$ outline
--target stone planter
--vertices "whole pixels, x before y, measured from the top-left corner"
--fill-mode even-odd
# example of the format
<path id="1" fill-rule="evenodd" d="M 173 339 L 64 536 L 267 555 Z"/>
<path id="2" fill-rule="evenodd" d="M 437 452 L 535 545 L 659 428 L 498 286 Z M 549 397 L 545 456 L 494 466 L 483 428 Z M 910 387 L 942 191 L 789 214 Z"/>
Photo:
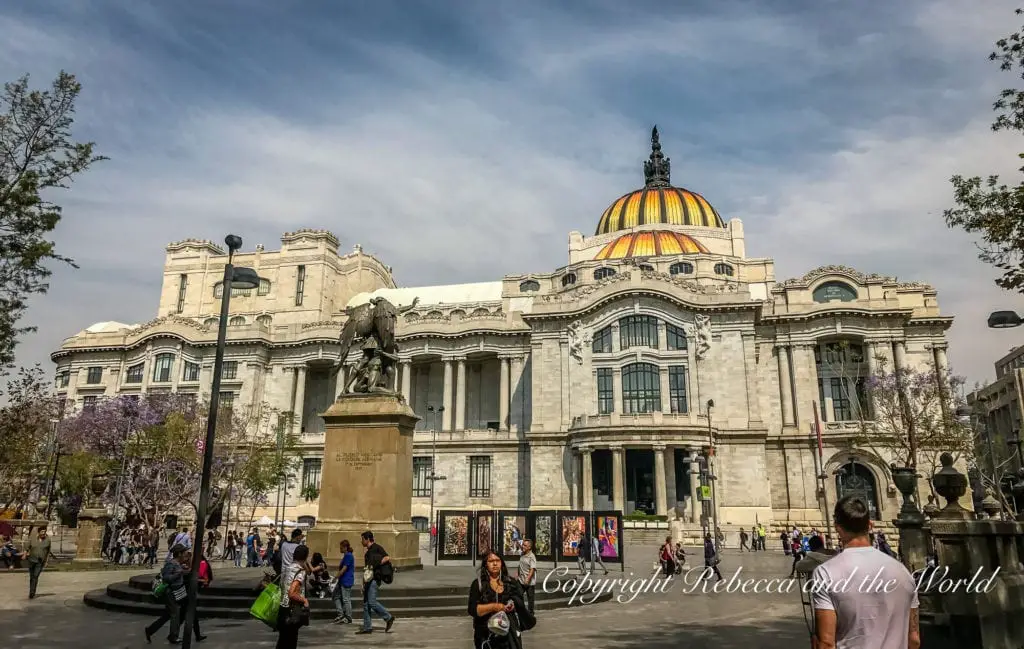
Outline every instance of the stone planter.
<path id="1" fill-rule="evenodd" d="M 943 468 L 933 476 L 932 482 L 936 492 L 947 501 L 946 505 L 936 516 L 940 518 L 968 518 L 969 512 L 962 507 L 958 501 L 966 494 L 968 486 L 968 480 L 966 476 L 958 472 L 953 466 L 953 455 L 944 452 L 939 458 Z"/>
<path id="2" fill-rule="evenodd" d="M 903 497 L 903 503 L 900 512 L 900 517 L 904 518 L 909 516 L 915 518 L 922 515 L 916 502 L 915 495 L 918 476 L 915 469 L 910 467 L 903 467 L 891 466 L 890 468 L 893 478 L 893 482 Z"/>

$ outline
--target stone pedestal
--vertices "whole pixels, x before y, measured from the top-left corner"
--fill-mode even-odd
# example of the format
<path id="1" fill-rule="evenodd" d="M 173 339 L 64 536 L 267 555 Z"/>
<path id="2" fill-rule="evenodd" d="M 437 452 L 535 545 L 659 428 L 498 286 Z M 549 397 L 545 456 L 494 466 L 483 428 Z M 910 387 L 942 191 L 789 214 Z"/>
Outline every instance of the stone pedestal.
<path id="1" fill-rule="evenodd" d="M 339 542 L 347 538 L 353 548 L 357 566 L 361 566 L 364 553 L 360 544 L 360 535 L 367 530 L 373 532 L 376 542 L 384 547 L 396 568 L 422 568 L 419 557 L 419 534 L 411 524 L 413 429 L 419 418 L 398 394 L 347 394 L 341 396 L 322 416 L 325 422 L 325 443 L 317 522 L 307 535 L 307 543 L 311 551 L 322 553 L 329 565 L 336 565 L 340 558 Z"/>
<path id="2" fill-rule="evenodd" d="M 102 566 L 103 562 L 102 555 L 102 545 L 105 529 L 111 517 L 105 509 L 96 508 L 92 509 L 84 509 L 79 513 L 76 542 L 76 555 L 72 563 L 79 566 Z"/>

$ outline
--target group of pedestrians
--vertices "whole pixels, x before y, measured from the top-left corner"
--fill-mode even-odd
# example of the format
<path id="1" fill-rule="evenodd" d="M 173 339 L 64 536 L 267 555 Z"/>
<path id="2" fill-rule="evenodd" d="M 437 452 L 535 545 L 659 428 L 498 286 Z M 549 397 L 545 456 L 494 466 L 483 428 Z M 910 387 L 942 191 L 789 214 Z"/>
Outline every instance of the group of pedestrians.
<path id="1" fill-rule="evenodd" d="M 740 545 L 739 550 L 752 552 L 761 551 L 766 551 L 766 541 L 767 531 L 764 526 L 760 525 L 752 526 L 749 534 L 744 527 L 739 531 Z"/>

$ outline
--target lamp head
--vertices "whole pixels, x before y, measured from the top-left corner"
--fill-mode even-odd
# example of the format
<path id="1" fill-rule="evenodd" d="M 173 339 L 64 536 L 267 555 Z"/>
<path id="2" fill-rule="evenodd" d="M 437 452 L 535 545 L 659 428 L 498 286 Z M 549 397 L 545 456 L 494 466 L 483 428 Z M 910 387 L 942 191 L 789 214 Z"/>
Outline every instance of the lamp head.
<path id="1" fill-rule="evenodd" d="M 715 403 L 713 399 L 708 399 L 707 403 L 706 404 L 708 409 L 711 409 L 715 407 Z"/>
<path id="2" fill-rule="evenodd" d="M 225 243 L 228 247 L 229 251 L 234 252 L 240 249 L 243 243 L 241 237 L 236 235 L 230 234 L 225 238 Z"/>
<path id="3" fill-rule="evenodd" d="M 232 270 L 232 287 L 242 289 L 252 289 L 257 288 L 260 284 L 260 278 L 254 269 L 242 267 L 234 267 Z"/>
<path id="4" fill-rule="evenodd" d="M 987 322 L 989 328 L 1011 328 L 1020 326 L 1023 323 L 1020 317 L 1015 311 L 994 311 L 989 316 Z"/>
<path id="5" fill-rule="evenodd" d="M 427 411 L 430 412 L 434 412 L 435 410 L 434 406 L 430 405 L 427 406 Z"/>

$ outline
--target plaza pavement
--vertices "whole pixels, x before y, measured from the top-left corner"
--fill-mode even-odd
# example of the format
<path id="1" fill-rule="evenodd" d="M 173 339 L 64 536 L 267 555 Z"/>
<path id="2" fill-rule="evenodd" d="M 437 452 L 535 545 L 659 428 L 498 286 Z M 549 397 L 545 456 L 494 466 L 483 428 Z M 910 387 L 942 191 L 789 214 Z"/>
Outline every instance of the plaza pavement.
<path id="1" fill-rule="evenodd" d="M 739 649 L 755 645 L 760 649 L 808 647 L 808 637 L 796 588 L 789 594 L 698 593 L 677 581 L 667 593 L 643 593 L 627 604 L 614 601 L 581 608 L 542 612 L 536 628 L 524 635 L 524 646 L 539 648 L 575 646 L 632 649 L 664 649 L 681 646 L 694 648 Z M 120 570 L 88 572 L 55 572 L 43 573 L 36 600 L 27 600 L 27 574 L 0 574 L 0 637 L 6 646 L 28 649 L 71 649 L 145 647 L 143 628 L 150 618 L 88 608 L 81 602 L 84 593 L 135 574 L 151 574 L 150 570 L 136 572 Z M 465 618 L 399 619 L 390 635 L 379 631 L 367 636 L 354 635 L 357 625 L 339 626 L 318 622 L 302 631 L 299 646 L 312 648 L 340 646 L 445 649 L 471 648 L 471 618 Z M 256 620 L 212 620 L 202 625 L 208 640 L 196 646 L 211 649 L 275 646 L 276 636 Z M 743 579 L 787 577 L 791 561 L 779 552 L 740 554 L 726 549 L 721 568 L 727 579 L 740 566 Z M 625 575 L 647 576 L 657 553 L 654 547 L 629 547 Z M 467 584 L 475 577 L 473 567 L 445 567 L 446 579 L 453 570 L 464 570 Z M 153 646 L 167 646 L 162 637 L 155 637 Z M 613 568 L 608 577 L 621 578 L 623 573 Z"/>

